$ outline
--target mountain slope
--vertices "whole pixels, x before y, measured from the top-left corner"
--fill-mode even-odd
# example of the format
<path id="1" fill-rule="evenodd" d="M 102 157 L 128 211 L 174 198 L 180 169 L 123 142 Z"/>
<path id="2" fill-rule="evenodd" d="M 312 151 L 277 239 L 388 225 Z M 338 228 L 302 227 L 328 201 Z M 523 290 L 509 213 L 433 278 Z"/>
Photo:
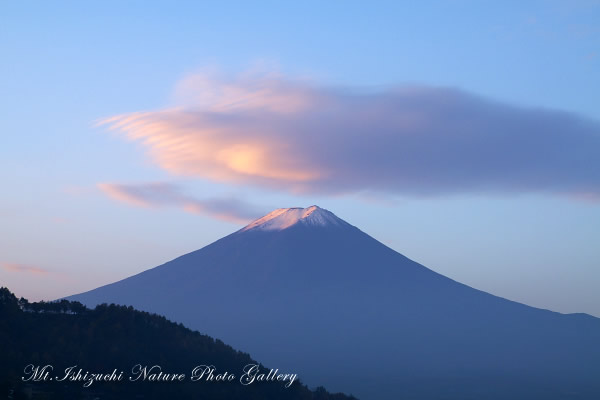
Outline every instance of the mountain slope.
<path id="1" fill-rule="evenodd" d="M 34 388 L 39 395 L 34 398 L 55 399 L 77 399 L 84 398 L 125 399 L 129 398 L 162 399 L 168 398 L 189 399 L 205 398 L 209 399 L 336 400 L 352 400 L 343 394 L 329 394 L 322 388 L 312 392 L 296 380 L 287 388 L 284 382 L 257 382 L 244 386 L 238 381 L 245 366 L 258 363 L 245 354 L 237 351 L 220 341 L 190 330 L 160 317 L 121 306 L 103 305 L 91 310 L 78 303 L 63 301 L 56 303 L 29 303 L 24 299 L 19 300 L 5 288 L 0 289 L 0 393 L 6 394 L 13 390 L 16 398 L 26 398 L 27 386 Z M 29 363 L 41 367 L 50 365 L 54 368 L 50 376 L 54 380 L 64 377 L 66 368 L 76 365 L 75 371 L 81 368 L 92 373 L 110 373 L 115 369 L 119 372 L 123 371 L 125 378 L 117 382 L 91 381 L 89 387 L 84 387 L 87 381 L 68 381 L 23 382 L 21 376 L 30 377 L 24 370 Z M 128 382 L 128 376 L 136 377 L 132 369 L 137 363 L 150 368 L 157 364 L 165 374 L 185 374 L 186 380 L 172 382 L 141 381 Z M 202 364 L 219 366 L 216 373 L 228 372 L 236 375 L 236 379 L 230 382 L 190 381 L 193 368 Z M 268 373 L 268 369 L 261 366 L 261 371 Z"/>
<path id="2" fill-rule="evenodd" d="M 328 211 L 313 206 L 306 209 L 293 208 L 276 210 L 242 229 L 201 249 L 124 280 L 72 297 L 90 306 L 103 302 L 115 302 L 158 313 L 219 338 L 273 366 L 297 370 L 309 385 L 322 385 L 367 399 L 395 399 L 401 397 L 420 399 L 512 398 L 517 399 L 587 398 L 600 393 L 600 345 L 600 320 L 586 315 L 565 315 L 522 305 L 465 286 L 423 267 L 382 244 Z"/>

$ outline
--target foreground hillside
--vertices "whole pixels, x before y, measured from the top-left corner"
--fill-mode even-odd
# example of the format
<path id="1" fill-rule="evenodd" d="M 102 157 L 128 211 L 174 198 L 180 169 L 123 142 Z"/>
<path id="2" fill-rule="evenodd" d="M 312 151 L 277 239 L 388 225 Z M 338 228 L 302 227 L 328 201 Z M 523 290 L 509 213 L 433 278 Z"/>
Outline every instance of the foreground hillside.
<path id="1" fill-rule="evenodd" d="M 6 398 L 7 394 L 13 398 L 76 399 L 80 398 L 123 399 L 127 398 L 150 399 L 166 398 L 177 399 L 247 399 L 342 400 L 350 398 L 341 394 L 331 395 L 321 388 L 311 392 L 296 379 L 288 388 L 285 381 L 264 382 L 242 385 L 239 380 L 246 365 L 257 363 L 248 355 L 235 350 L 222 342 L 169 321 L 163 317 L 135 310 L 129 306 L 101 305 L 92 310 L 76 302 L 63 301 L 54 303 L 29 303 L 24 299 L 18 300 L 7 288 L 0 288 L 0 398 Z M 149 381 L 149 373 L 144 381 L 128 382 L 128 376 L 135 376 L 131 370 L 137 364 L 150 367 L 159 364 L 163 372 L 184 373 L 187 377 L 184 381 L 170 382 Z M 59 383 L 54 380 L 65 377 L 65 369 L 73 366 L 74 375 L 81 368 L 83 373 L 107 373 L 124 371 L 124 380 L 116 382 L 95 382 L 84 388 L 85 380 L 72 382 L 68 379 Z M 214 365 L 219 373 L 227 371 L 236 375 L 236 379 L 226 383 L 202 380 L 191 382 L 189 378 L 194 367 L 200 365 Z M 25 367 L 30 364 L 37 366 L 53 365 L 54 370 L 49 376 L 55 378 L 41 382 L 22 382 Z M 261 366 L 261 371 L 266 373 L 270 370 Z M 280 371 L 291 374 L 296 371 Z"/>

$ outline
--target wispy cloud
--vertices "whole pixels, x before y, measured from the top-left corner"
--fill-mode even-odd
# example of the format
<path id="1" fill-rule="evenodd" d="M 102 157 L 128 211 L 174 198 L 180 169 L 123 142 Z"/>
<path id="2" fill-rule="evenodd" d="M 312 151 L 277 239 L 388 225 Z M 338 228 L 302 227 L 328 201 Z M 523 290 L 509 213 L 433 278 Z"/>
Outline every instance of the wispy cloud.
<path id="1" fill-rule="evenodd" d="M 520 107 L 488 99 L 457 89 L 420 86 L 398 87 L 375 91 L 346 87 L 328 88 L 274 76 L 222 80 L 200 75 L 188 79 L 178 86 L 186 100 L 182 108 L 124 114 L 105 119 L 99 122 L 129 139 L 142 143 L 157 164 L 174 174 L 207 178 L 215 181 L 254 185 L 294 192 L 334 194 L 354 192 L 383 192 L 407 195 L 442 195 L 466 192 L 493 192 L 508 193 L 533 192 L 593 198 L 600 194 L 600 122 L 564 111 Z M 144 203 L 138 192 L 120 191 L 113 195 L 127 201 Z"/>
<path id="2" fill-rule="evenodd" d="M 203 214 L 226 221 L 237 223 L 245 223 L 264 214 L 265 210 L 243 201 L 235 198 L 214 198 L 198 199 L 183 193 L 177 185 L 165 183 L 127 184 L 102 183 L 97 186 L 106 194 L 112 198 L 135 206 L 146 207 L 178 207 L 190 213 Z"/>
<path id="3" fill-rule="evenodd" d="M 35 266 L 31 265 L 14 263 L 9 263 L 5 262 L 0 264 L 3 270 L 11 272 L 23 273 L 35 275 L 45 275 L 49 273 L 49 271 L 45 269 Z"/>

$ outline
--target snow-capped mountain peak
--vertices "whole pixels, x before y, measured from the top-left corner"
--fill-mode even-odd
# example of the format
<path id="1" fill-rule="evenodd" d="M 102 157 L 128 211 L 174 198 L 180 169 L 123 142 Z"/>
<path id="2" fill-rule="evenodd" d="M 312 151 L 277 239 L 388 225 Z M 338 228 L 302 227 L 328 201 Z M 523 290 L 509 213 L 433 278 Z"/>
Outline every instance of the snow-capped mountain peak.
<path id="1" fill-rule="evenodd" d="M 254 221 L 239 231 L 242 232 L 253 230 L 283 230 L 299 223 L 315 226 L 339 226 L 346 223 L 329 211 L 315 205 L 305 208 L 298 207 L 277 209 L 262 217 Z"/>

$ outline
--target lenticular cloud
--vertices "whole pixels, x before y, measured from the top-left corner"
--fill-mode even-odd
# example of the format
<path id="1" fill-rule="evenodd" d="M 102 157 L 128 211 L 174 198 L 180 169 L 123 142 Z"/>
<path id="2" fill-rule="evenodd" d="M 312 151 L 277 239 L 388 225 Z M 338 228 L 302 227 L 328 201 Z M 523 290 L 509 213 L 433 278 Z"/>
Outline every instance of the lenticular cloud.
<path id="1" fill-rule="evenodd" d="M 441 195 L 465 192 L 533 192 L 566 195 L 597 199 L 600 195 L 600 122 L 562 111 L 518 107 L 484 98 L 456 89 L 418 86 L 389 88 L 381 91 L 323 87 L 279 77 L 244 78 L 227 81 L 198 76 L 181 83 L 180 88 L 185 94 L 185 107 L 125 114 L 105 119 L 100 122 L 127 139 L 141 143 L 155 163 L 174 174 L 197 177 L 222 182 L 260 186 L 295 193 L 339 194 L 364 191 L 412 195 Z"/>
<path id="2" fill-rule="evenodd" d="M 194 214 L 204 214 L 219 219 L 236 223 L 246 223 L 262 213 L 258 207 L 241 199 L 232 197 L 210 198 L 196 198 L 186 194 L 175 184 L 156 182 L 157 183 L 134 184 L 127 184 L 105 183 L 98 184 L 98 188 L 113 199 L 139 207 L 177 207 Z"/>

